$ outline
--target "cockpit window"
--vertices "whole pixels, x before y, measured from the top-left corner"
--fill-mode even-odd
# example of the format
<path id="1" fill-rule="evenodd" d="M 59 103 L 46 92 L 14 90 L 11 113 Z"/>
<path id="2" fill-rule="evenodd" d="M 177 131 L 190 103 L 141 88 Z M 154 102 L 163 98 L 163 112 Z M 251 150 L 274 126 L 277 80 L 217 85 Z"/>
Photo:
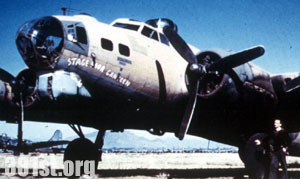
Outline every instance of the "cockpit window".
<path id="1" fill-rule="evenodd" d="M 164 44 L 169 46 L 169 41 L 166 36 L 160 33 L 159 32 L 161 42 Z"/>
<path id="2" fill-rule="evenodd" d="M 131 24 L 120 23 L 116 23 L 112 26 L 117 27 L 127 29 L 135 31 L 139 31 L 138 30 L 140 26 Z"/>
<path id="3" fill-rule="evenodd" d="M 79 43 L 87 44 L 87 37 L 86 32 L 84 28 L 79 26 L 76 26 L 77 38 Z"/>
<path id="4" fill-rule="evenodd" d="M 157 40 L 158 42 L 158 35 L 156 31 L 152 29 L 145 26 L 142 31 L 141 33 L 145 36 L 150 38 L 153 39 Z"/>
<path id="5" fill-rule="evenodd" d="M 87 36 L 86 31 L 83 27 L 71 24 L 71 25 L 66 26 L 68 27 L 68 40 L 74 42 L 74 41 L 77 42 L 84 44 L 87 44 Z"/>
<path id="6" fill-rule="evenodd" d="M 74 52 L 86 55 L 88 54 L 88 47 L 89 49 L 88 40 L 88 35 L 83 23 L 71 21 L 62 21 L 66 30 L 66 39 L 65 48 Z"/>

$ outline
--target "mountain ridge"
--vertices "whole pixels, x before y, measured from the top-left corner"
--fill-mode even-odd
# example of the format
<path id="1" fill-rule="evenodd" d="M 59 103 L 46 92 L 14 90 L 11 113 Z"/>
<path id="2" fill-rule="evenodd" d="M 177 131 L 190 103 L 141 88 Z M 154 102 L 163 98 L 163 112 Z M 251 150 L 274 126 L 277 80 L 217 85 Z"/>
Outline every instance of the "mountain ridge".
<path id="1" fill-rule="evenodd" d="M 133 132 L 124 130 L 126 131 L 122 132 L 123 133 L 117 132 L 106 132 L 104 139 L 104 144 L 103 149 L 122 148 L 132 149 L 136 150 L 143 149 L 151 149 L 158 150 L 165 149 L 174 150 L 182 149 L 186 150 L 199 149 L 217 149 L 221 148 L 232 149 L 236 149 L 236 147 L 212 141 L 198 137 L 188 137 L 184 140 L 180 140 L 175 137 L 169 137 L 163 136 L 161 137 L 155 136 L 151 139 L 138 135 Z M 92 141 L 94 141 L 97 135 L 97 132 L 93 132 L 85 135 L 85 137 Z M 67 140 L 72 140 L 78 137 L 68 137 Z"/>

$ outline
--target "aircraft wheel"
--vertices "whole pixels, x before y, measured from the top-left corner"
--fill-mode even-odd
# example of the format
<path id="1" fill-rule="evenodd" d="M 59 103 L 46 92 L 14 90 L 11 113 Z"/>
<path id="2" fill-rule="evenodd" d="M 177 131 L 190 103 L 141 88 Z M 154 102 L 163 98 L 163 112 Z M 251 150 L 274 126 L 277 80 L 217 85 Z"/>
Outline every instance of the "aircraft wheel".
<path id="1" fill-rule="evenodd" d="M 238 152 L 239 156 L 243 163 L 245 163 L 245 146 L 241 147 L 239 147 Z"/>
<path id="2" fill-rule="evenodd" d="M 269 162 L 268 161 L 268 157 L 265 153 L 264 147 L 261 145 L 256 145 L 254 141 L 257 139 L 261 141 L 263 141 L 263 140 L 267 135 L 263 133 L 257 133 L 253 135 L 252 135 L 247 142 L 244 149 L 244 155 L 243 157 L 246 169 L 250 176 L 250 178 L 257 178 L 262 179 L 266 177 L 267 177 L 268 171 Z"/>
<path id="3" fill-rule="evenodd" d="M 73 162 L 74 167 L 75 171 L 76 169 L 80 168 L 80 175 L 83 175 L 84 173 L 84 167 L 85 162 L 91 162 L 91 161 L 95 162 L 94 168 L 93 169 L 95 173 L 96 171 L 98 166 L 99 158 L 99 153 L 97 148 L 95 144 L 89 140 L 87 139 L 78 138 L 78 139 L 73 140 L 67 147 L 64 153 L 64 163 L 65 161 L 69 161 Z M 78 172 L 76 175 L 76 170 L 75 172 L 76 176 L 78 176 Z M 79 163 L 82 162 L 81 164 Z M 79 165 L 81 166 L 76 166 Z"/>

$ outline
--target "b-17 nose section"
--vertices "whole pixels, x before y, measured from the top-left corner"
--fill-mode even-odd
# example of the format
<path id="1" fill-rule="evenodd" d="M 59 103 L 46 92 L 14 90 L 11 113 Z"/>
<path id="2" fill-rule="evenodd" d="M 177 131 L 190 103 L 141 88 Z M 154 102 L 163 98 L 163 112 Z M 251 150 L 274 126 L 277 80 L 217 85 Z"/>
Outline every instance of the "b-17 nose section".
<path id="1" fill-rule="evenodd" d="M 33 20 L 28 22 L 21 26 L 21 27 L 18 31 L 16 40 L 16 44 L 21 55 L 28 66 L 34 69 L 41 68 L 53 68 L 55 64 L 57 59 L 60 55 L 62 51 L 64 43 L 64 34 L 63 27 L 60 21 L 53 17 L 45 17 Z"/>

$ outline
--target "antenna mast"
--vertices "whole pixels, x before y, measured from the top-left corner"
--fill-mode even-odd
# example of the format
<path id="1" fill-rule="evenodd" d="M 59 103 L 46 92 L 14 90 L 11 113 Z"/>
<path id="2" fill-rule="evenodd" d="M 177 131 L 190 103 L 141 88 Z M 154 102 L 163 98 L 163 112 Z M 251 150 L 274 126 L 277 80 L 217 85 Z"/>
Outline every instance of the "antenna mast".
<path id="1" fill-rule="evenodd" d="M 61 8 L 63 12 L 63 14 L 65 17 L 67 8 L 63 7 L 64 8 Z"/>

